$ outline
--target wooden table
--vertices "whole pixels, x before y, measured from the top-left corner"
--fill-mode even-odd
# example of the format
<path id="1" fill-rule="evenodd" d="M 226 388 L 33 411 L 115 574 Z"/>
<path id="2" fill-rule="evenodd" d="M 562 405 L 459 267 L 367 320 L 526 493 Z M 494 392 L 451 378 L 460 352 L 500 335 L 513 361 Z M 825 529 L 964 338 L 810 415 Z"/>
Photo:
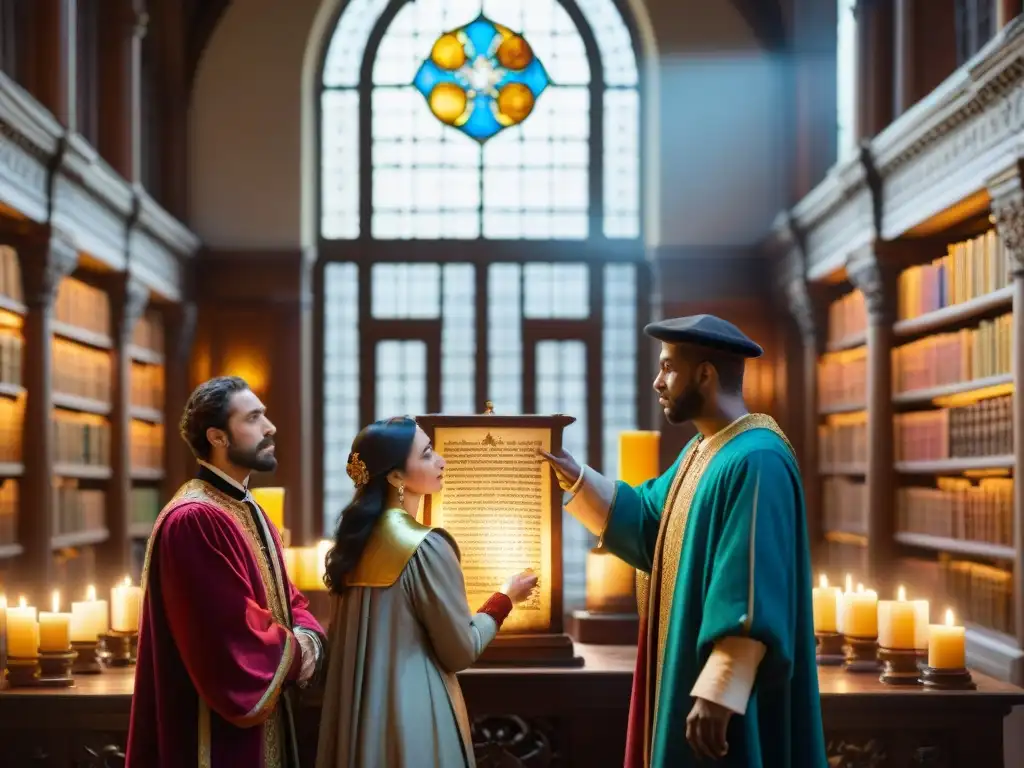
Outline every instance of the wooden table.
<path id="1" fill-rule="evenodd" d="M 459 676 L 474 722 L 475 739 L 480 768 L 496 766 L 610 768 L 621 767 L 635 651 L 632 647 L 576 646 L 586 665 L 579 669 L 472 669 Z M 819 677 L 831 768 L 925 768 L 996 768 L 1003 765 L 1003 720 L 1013 706 L 1024 704 L 1024 691 L 975 672 L 976 691 L 939 692 L 916 687 L 907 689 L 881 685 L 875 675 L 852 675 L 835 668 L 821 668 Z M 74 689 L 13 690 L 0 693 L 0 763 L 4 768 L 102 766 L 106 763 L 89 755 L 109 746 L 121 750 L 125 744 L 134 674 L 129 668 L 81 678 Z M 319 717 L 320 692 L 308 692 L 301 701 L 299 723 L 304 766 L 313 766 Z M 116 758 L 105 764 L 121 765 Z"/>

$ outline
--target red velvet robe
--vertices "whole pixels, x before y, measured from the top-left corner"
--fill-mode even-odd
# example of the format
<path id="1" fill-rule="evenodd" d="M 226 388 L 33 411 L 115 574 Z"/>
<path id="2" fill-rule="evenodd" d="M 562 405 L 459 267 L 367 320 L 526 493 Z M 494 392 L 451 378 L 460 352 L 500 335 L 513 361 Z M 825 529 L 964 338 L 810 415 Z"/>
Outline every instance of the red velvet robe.
<path id="1" fill-rule="evenodd" d="M 300 672 L 301 651 L 292 628 L 305 627 L 323 636 L 322 628 L 308 610 L 308 602 L 292 585 L 284 571 L 281 544 L 277 531 L 261 512 L 258 517 L 228 489 L 198 478 L 185 484 L 158 517 L 149 543 L 143 573 L 143 601 L 136 674 L 127 752 L 127 768 L 227 768 L 298 768 L 289 688 Z M 262 547 L 259 528 L 274 541 L 269 553 Z"/>

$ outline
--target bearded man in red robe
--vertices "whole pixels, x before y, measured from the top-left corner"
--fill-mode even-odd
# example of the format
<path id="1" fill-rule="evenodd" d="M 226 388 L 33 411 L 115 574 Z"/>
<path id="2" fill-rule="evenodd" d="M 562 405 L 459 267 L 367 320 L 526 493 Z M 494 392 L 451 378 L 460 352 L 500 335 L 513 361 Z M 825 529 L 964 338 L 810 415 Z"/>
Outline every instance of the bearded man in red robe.
<path id="1" fill-rule="evenodd" d="M 308 601 L 293 587 L 285 571 L 281 541 L 275 527 L 247 490 L 250 472 L 275 469 L 274 426 L 268 419 L 263 404 L 240 377 L 217 377 L 201 385 L 190 395 L 179 428 L 200 464 L 197 477 L 183 485 L 157 518 L 147 549 L 142 579 L 144 594 L 127 754 L 127 768 L 227 768 L 299 768 L 290 690 L 308 684 L 321 670 L 325 637 L 322 628 L 308 610 Z"/>

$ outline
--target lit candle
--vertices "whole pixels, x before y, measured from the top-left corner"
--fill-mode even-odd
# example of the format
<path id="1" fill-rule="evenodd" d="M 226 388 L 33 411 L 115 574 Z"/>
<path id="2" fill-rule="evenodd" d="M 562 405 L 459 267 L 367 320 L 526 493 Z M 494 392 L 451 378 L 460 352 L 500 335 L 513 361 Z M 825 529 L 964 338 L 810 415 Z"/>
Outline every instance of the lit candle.
<path id="1" fill-rule="evenodd" d="M 843 594 L 841 608 L 843 632 L 846 636 L 869 639 L 876 638 L 878 633 L 878 608 L 877 593 L 872 590 L 865 590 L 859 583 L 857 592 L 847 592 Z"/>
<path id="2" fill-rule="evenodd" d="M 931 625 L 929 629 L 928 656 L 928 666 L 935 669 L 958 670 L 965 668 L 965 628 L 961 626 L 954 626 L 954 615 L 951 609 L 946 610 L 944 625 Z"/>
<path id="3" fill-rule="evenodd" d="M 113 587 L 111 591 L 111 620 L 110 625 L 112 630 L 118 632 L 138 632 L 141 606 L 142 591 L 140 587 L 132 585 L 130 577 L 125 577 L 124 582 Z"/>
<path id="4" fill-rule="evenodd" d="M 316 559 L 317 565 L 315 573 L 317 574 L 315 584 L 311 585 L 310 589 L 314 590 L 325 591 L 326 587 L 324 581 L 326 574 L 326 557 L 333 544 L 332 540 L 324 539 L 318 543 L 316 550 Z"/>
<path id="5" fill-rule="evenodd" d="M 5 670 L 7 666 L 7 599 L 4 594 L 0 594 L 0 688 L 3 688 L 5 680 Z"/>
<path id="6" fill-rule="evenodd" d="M 635 569 L 604 549 L 595 548 L 588 551 L 586 563 L 586 608 L 590 611 L 610 613 L 636 613 L 635 582 Z"/>
<path id="7" fill-rule="evenodd" d="M 286 545 L 283 549 L 283 557 L 285 570 L 289 580 L 298 588 L 300 583 L 299 565 L 297 555 L 297 549 Z"/>
<path id="8" fill-rule="evenodd" d="M 8 653 L 9 658 L 34 658 L 38 656 L 39 640 L 39 631 L 36 608 L 28 605 L 25 598 L 21 596 L 18 607 L 8 607 L 7 612 L 7 631 Z"/>
<path id="9" fill-rule="evenodd" d="M 71 639 L 70 630 L 71 614 L 66 612 L 60 612 L 60 597 L 58 591 L 54 591 L 52 597 L 52 612 L 39 612 L 39 650 L 43 652 L 63 652 L 69 650 Z"/>
<path id="10" fill-rule="evenodd" d="M 915 614 L 915 637 L 914 648 L 919 652 L 927 651 L 929 643 L 930 605 L 928 600 L 919 599 L 910 601 L 914 608 Z"/>
<path id="11" fill-rule="evenodd" d="M 819 577 L 819 586 L 813 589 L 813 621 L 814 631 L 818 633 L 834 633 L 838 631 L 838 612 L 841 595 L 841 590 L 837 587 L 830 587 L 826 575 L 822 573 Z"/>
<path id="12" fill-rule="evenodd" d="M 843 595 L 853 592 L 853 583 L 851 574 L 847 574 L 845 578 L 845 588 L 838 597 L 836 628 L 837 633 L 844 634 L 844 606 Z"/>
<path id="13" fill-rule="evenodd" d="M 640 430 L 619 432 L 619 479 L 631 486 L 636 486 L 659 475 L 660 432 Z"/>
<path id="14" fill-rule="evenodd" d="M 250 491 L 252 497 L 279 531 L 284 530 L 284 512 L 285 488 L 255 488 Z"/>
<path id="15" fill-rule="evenodd" d="M 89 585 L 85 601 L 73 602 L 71 608 L 71 642 L 89 643 L 96 642 L 100 636 L 106 634 L 109 628 L 108 613 L 108 602 L 104 600 L 97 600 L 95 586 Z"/>
<path id="16" fill-rule="evenodd" d="M 900 585 L 896 601 L 886 600 L 878 602 L 878 640 L 880 647 L 895 650 L 911 650 L 915 649 L 916 631 L 916 616 L 914 604 L 907 601 L 904 587 Z"/>
<path id="17" fill-rule="evenodd" d="M 315 590 L 317 587 L 317 577 L 320 572 L 321 568 L 317 563 L 317 547 L 307 547 L 297 548 L 296 552 L 297 570 L 297 581 L 299 589 L 305 591 Z"/>

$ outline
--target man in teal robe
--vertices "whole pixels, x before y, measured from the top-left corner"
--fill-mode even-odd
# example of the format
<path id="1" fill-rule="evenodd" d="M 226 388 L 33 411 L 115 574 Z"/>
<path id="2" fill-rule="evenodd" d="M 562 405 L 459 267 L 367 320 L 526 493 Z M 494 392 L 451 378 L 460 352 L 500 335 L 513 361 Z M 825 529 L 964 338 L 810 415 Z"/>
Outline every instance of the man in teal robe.
<path id="1" fill-rule="evenodd" d="M 574 494 L 566 508 L 603 541 L 603 546 L 637 569 L 641 625 L 627 739 L 626 768 L 685 768 L 702 764 L 773 768 L 825 768 L 826 762 L 815 656 L 809 548 L 802 488 L 797 464 L 788 440 L 770 416 L 748 413 L 742 398 L 744 358 L 759 356 L 763 350 L 733 325 L 712 315 L 700 315 L 650 324 L 644 332 L 663 343 L 655 387 L 669 423 L 692 421 L 699 431 L 666 473 L 637 487 L 605 478 L 589 467 L 580 468 L 568 453 L 544 454 L 562 487 Z"/>

